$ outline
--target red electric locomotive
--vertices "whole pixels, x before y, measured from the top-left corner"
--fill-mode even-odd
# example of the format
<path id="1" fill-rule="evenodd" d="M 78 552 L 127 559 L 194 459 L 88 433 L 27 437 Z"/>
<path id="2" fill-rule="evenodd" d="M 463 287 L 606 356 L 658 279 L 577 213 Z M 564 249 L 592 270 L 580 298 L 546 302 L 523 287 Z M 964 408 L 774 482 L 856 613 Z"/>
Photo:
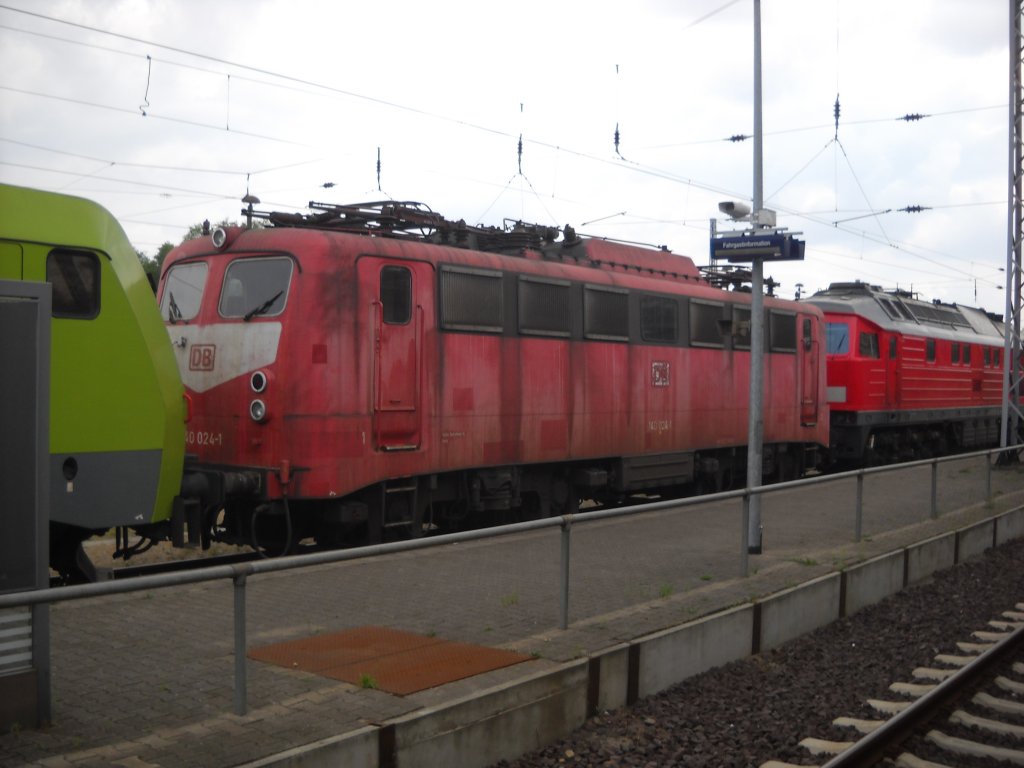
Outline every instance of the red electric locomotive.
<path id="1" fill-rule="evenodd" d="M 750 294 L 713 288 L 686 257 L 523 224 L 503 230 L 449 222 L 419 204 L 390 202 L 351 206 L 316 205 L 311 215 L 265 214 L 268 227 L 220 229 L 171 251 L 164 265 L 158 297 L 192 405 L 186 445 L 207 485 L 202 521 L 204 537 L 285 550 L 309 536 L 321 545 L 380 540 L 388 528 L 412 536 L 509 512 L 529 518 L 575 510 L 581 497 L 612 504 L 640 492 L 692 491 L 741 484 L 745 473 L 748 408 Z M 827 438 L 822 313 L 813 304 L 765 300 L 765 479 L 794 477 L 816 463 Z"/>
<path id="2" fill-rule="evenodd" d="M 919 300 L 904 291 L 886 292 L 877 287 L 858 282 L 834 284 L 806 300 L 823 311 L 826 317 L 828 398 L 831 412 L 831 461 L 840 468 L 925 458 L 952 452 L 999 445 L 1002 392 L 1002 323 L 978 309 Z"/>

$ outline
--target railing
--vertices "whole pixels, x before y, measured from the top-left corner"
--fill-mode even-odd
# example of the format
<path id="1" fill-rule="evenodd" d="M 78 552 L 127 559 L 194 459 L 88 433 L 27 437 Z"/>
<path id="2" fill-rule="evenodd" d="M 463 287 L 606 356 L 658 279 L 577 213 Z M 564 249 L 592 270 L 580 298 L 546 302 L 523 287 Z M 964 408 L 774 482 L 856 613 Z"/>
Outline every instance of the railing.
<path id="1" fill-rule="evenodd" d="M 417 550 L 556 527 L 561 529 L 560 596 L 559 629 L 568 629 L 571 546 L 571 531 L 578 524 L 739 499 L 743 502 L 740 550 L 740 576 L 748 576 L 750 499 L 756 495 L 765 495 L 803 487 L 855 478 L 857 482 L 854 533 L 854 541 L 861 542 L 863 530 L 863 498 L 864 480 L 867 476 L 927 466 L 931 467 L 931 519 L 938 518 L 938 466 L 943 463 L 981 457 L 986 457 L 986 500 L 992 500 L 992 457 L 1020 450 L 1020 446 L 954 455 L 900 464 L 882 466 L 682 499 L 665 500 L 622 508 L 604 509 L 483 529 L 348 549 L 202 568 L 189 571 L 138 577 L 130 580 L 101 582 L 0 595 L 0 610 L 214 581 L 231 578 L 234 589 L 234 713 L 244 715 L 247 711 L 246 650 L 246 584 L 249 576 L 367 558 L 379 555 Z"/>

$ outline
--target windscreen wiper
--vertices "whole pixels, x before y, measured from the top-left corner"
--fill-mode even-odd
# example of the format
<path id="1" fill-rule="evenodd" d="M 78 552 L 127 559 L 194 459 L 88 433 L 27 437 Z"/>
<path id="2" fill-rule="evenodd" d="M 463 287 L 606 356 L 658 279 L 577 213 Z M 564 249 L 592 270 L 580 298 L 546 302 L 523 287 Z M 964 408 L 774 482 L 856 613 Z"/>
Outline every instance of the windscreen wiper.
<path id="1" fill-rule="evenodd" d="M 183 315 L 174 298 L 173 292 L 169 292 L 168 319 L 171 324 L 175 324 L 182 319 Z"/>
<path id="2" fill-rule="evenodd" d="M 280 290 L 272 297 L 244 315 L 243 318 L 244 321 L 249 321 L 255 316 L 265 313 L 283 293 L 283 290 Z"/>

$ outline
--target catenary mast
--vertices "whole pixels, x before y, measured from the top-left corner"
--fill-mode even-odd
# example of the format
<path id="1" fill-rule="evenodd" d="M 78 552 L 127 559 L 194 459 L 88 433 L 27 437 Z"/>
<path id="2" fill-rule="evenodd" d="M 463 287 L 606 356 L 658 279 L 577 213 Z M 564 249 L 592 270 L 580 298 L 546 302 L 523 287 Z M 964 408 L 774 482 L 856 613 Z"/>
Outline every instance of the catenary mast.
<path id="1" fill-rule="evenodd" d="M 1009 95 L 1008 214 L 1006 275 L 1004 365 L 1001 448 L 1020 444 L 1022 378 L 1021 341 L 1022 281 L 1021 244 L 1022 240 L 1022 186 L 1024 182 L 1024 155 L 1022 149 L 1022 68 L 1024 64 L 1024 48 L 1021 25 L 1023 2 L 1019 0 L 1009 0 Z"/>

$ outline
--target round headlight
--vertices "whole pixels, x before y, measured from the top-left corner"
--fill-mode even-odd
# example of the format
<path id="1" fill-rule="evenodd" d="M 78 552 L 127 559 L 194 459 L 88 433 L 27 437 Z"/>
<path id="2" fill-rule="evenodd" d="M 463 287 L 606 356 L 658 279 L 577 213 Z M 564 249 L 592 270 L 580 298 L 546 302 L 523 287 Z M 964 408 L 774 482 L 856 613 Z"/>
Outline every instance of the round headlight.
<path id="1" fill-rule="evenodd" d="M 220 249 L 224 247 L 227 241 L 227 231 L 222 227 L 217 227 L 213 232 L 211 237 L 214 248 Z"/>
<path id="2" fill-rule="evenodd" d="M 267 409 L 265 403 L 259 399 L 254 399 L 250 404 L 250 415 L 253 420 L 257 422 L 261 422 L 265 420 L 267 415 Z"/>
<path id="3" fill-rule="evenodd" d="M 266 389 L 268 382 L 267 375 L 261 371 L 257 371 L 252 374 L 250 381 L 252 391 L 256 393 L 261 393 Z"/>

